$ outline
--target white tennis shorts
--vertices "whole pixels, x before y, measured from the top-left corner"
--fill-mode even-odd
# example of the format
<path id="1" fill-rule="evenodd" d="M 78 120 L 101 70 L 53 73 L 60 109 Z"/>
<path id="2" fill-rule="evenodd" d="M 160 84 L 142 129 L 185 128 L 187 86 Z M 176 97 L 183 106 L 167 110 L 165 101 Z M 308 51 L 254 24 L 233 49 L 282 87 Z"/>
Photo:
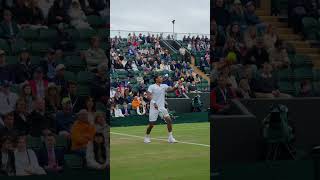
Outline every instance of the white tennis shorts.
<path id="1" fill-rule="evenodd" d="M 165 119 L 163 118 L 168 117 L 170 116 L 167 109 L 163 107 L 162 108 L 160 107 L 159 106 L 158 110 L 152 107 L 151 106 L 149 116 L 149 120 L 150 122 L 154 122 L 157 121 L 159 115 L 161 117 L 159 118 Z"/>

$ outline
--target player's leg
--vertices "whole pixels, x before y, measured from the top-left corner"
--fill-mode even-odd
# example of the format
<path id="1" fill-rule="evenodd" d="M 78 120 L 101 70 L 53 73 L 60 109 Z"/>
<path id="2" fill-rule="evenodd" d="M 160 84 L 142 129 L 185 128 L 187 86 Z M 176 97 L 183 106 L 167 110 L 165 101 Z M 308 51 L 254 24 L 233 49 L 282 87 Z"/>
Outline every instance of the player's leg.
<path id="1" fill-rule="evenodd" d="M 151 139 L 150 134 L 158 117 L 159 113 L 159 111 L 155 109 L 150 109 L 149 118 L 149 123 L 147 128 L 146 133 L 144 140 L 145 143 L 150 143 L 151 141 Z"/>
<path id="2" fill-rule="evenodd" d="M 161 118 L 163 118 L 166 122 L 169 135 L 168 140 L 169 143 L 175 143 L 177 142 L 173 136 L 172 128 L 173 130 L 172 124 L 172 120 L 167 110 L 167 109 L 164 108 L 160 110 L 160 114 L 159 114 Z"/>

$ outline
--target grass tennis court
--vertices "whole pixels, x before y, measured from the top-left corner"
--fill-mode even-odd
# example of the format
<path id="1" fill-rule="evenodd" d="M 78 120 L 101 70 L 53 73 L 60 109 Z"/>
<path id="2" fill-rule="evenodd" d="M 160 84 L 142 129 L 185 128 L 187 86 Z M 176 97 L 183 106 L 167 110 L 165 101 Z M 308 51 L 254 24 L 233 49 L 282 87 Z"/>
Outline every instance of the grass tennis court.
<path id="1" fill-rule="evenodd" d="M 174 124 L 174 137 L 181 142 L 174 144 L 170 144 L 166 142 L 168 133 L 167 132 L 166 125 L 158 125 L 153 128 L 151 135 L 152 140 L 151 144 L 144 144 L 143 141 L 146 126 L 136 126 L 111 128 L 111 179 L 116 180 L 186 180 L 184 179 L 195 180 L 201 179 L 202 180 L 210 179 L 210 128 L 209 123 L 188 123 L 184 124 Z"/>

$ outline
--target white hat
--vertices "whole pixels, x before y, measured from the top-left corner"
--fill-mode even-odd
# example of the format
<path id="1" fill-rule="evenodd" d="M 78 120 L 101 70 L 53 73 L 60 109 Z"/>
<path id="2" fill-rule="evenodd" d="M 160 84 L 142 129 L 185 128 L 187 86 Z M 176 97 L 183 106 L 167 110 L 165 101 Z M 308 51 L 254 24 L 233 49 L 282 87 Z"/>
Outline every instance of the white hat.
<path id="1" fill-rule="evenodd" d="M 60 65 L 57 65 L 55 70 L 58 71 L 63 70 L 61 69 L 65 69 L 65 66 L 62 64 L 58 64 Z"/>

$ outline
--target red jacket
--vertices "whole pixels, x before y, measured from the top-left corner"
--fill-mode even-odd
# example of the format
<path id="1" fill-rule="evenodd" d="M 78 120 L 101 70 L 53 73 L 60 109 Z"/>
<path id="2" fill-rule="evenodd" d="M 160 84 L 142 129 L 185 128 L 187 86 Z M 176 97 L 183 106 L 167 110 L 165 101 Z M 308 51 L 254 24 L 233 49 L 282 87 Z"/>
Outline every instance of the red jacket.
<path id="1" fill-rule="evenodd" d="M 35 97 L 37 93 L 37 89 L 35 80 L 30 80 L 29 83 L 30 87 L 31 86 L 32 93 Z M 44 82 L 45 89 L 47 89 L 48 85 L 48 81 L 47 80 L 43 80 Z"/>
<path id="2" fill-rule="evenodd" d="M 221 93 L 217 92 L 218 88 L 213 89 L 210 94 L 211 98 L 210 96 L 211 102 L 210 100 L 211 104 L 210 106 L 211 108 L 212 109 L 216 111 L 220 111 L 219 110 L 224 108 L 227 105 L 229 105 L 229 101 L 234 98 L 236 98 L 236 96 L 234 92 L 229 88 L 227 88 L 227 94 L 226 96 L 227 102 L 224 102 L 223 97 L 221 97 Z"/>

